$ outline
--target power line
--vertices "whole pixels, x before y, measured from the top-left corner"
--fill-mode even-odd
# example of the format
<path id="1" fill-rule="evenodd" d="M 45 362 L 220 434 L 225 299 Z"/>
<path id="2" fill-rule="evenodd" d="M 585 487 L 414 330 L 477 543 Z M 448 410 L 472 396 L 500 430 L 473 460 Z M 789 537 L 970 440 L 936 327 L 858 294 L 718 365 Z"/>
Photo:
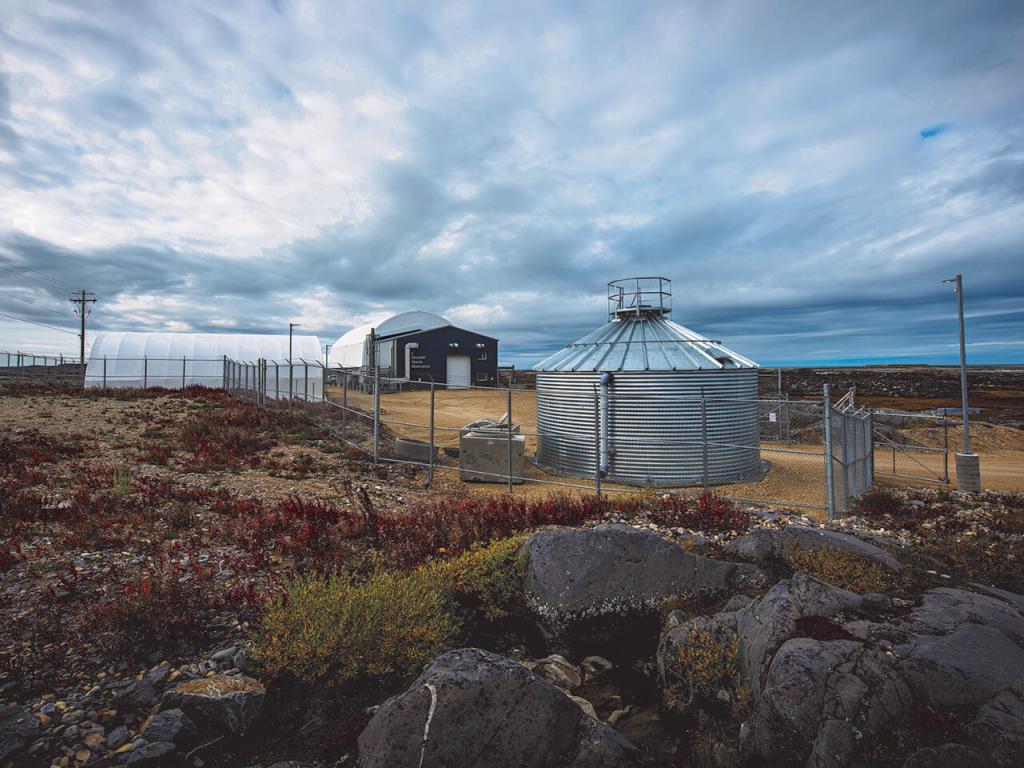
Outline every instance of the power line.
<path id="1" fill-rule="evenodd" d="M 78 333 L 46 324 L 30 320 L 2 312 L 0 312 L 0 316 L 6 317 L 18 321 L 66 333 L 77 336 L 79 335 Z"/>
<path id="2" fill-rule="evenodd" d="M 0 294 L 12 299 L 19 301 L 36 309 L 36 310 L 49 313 L 59 317 L 65 317 L 65 315 L 55 310 L 46 307 L 42 307 L 28 300 L 10 293 L 6 291 L 0 290 Z"/>
<path id="3" fill-rule="evenodd" d="M 70 286 L 63 283 L 17 262 L 5 256 L 0 255 L 0 261 L 4 262 L 14 269 L 19 271 L 23 276 L 42 281 L 62 291 L 67 292 L 73 290 Z"/>

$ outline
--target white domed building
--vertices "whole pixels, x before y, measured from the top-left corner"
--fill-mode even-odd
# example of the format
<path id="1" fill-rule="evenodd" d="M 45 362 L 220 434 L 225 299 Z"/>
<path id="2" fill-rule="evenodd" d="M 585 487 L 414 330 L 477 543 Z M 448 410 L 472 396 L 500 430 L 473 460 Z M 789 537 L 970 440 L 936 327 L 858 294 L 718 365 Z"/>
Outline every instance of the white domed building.
<path id="1" fill-rule="evenodd" d="M 328 358 L 328 367 L 368 372 L 377 364 L 383 376 L 414 381 L 430 381 L 451 386 L 493 386 L 497 385 L 498 339 L 455 326 L 443 317 L 429 312 L 415 310 L 397 314 L 377 324 L 365 324 L 347 331 L 331 346 Z"/>

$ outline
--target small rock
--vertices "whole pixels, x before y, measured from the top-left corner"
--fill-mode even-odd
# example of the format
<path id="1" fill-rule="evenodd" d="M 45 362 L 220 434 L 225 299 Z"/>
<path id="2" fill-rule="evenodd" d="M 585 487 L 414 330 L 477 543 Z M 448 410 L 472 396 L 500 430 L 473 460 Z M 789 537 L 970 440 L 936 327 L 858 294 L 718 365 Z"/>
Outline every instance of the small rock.
<path id="1" fill-rule="evenodd" d="M 105 742 L 103 735 L 99 733 L 89 733 L 83 740 L 83 743 L 92 750 L 95 751 L 99 746 Z"/>
<path id="2" fill-rule="evenodd" d="M 593 706 L 587 699 L 577 696 L 569 694 L 569 698 L 573 700 L 583 711 L 586 714 L 595 720 L 599 719 Z"/>
<path id="3" fill-rule="evenodd" d="M 610 714 L 607 720 L 608 725 L 613 725 L 625 716 L 629 714 L 631 710 L 631 706 L 626 706 L 625 708 L 617 709 Z"/>
<path id="4" fill-rule="evenodd" d="M 213 653 L 210 658 L 213 661 L 219 663 L 232 660 L 238 651 L 237 647 L 233 646 Z"/>
<path id="5" fill-rule="evenodd" d="M 140 768 L 148 768 L 166 763 L 176 749 L 174 743 L 162 742 L 154 742 L 145 744 L 131 751 L 124 765 Z"/>
<path id="6" fill-rule="evenodd" d="M 142 710 L 147 710 L 157 703 L 159 696 L 156 688 L 149 680 L 130 680 L 112 684 L 111 688 L 116 691 L 113 700 L 114 707 L 125 712 L 133 713 Z"/>
<path id="7" fill-rule="evenodd" d="M 106 741 L 107 748 L 111 750 L 117 750 L 129 740 L 129 730 L 124 726 L 119 726 L 111 731 L 107 736 Z"/>
<path id="8" fill-rule="evenodd" d="M 192 720 L 179 709 L 168 709 L 162 711 L 150 719 L 141 732 L 141 736 L 150 742 L 168 742 L 180 745 L 192 739 L 197 733 L 196 727 Z"/>
<path id="9" fill-rule="evenodd" d="M 592 655 L 583 659 L 580 666 L 587 679 L 593 679 L 611 670 L 614 666 L 611 661 L 600 656 Z"/>
<path id="10" fill-rule="evenodd" d="M 265 687 L 254 679 L 243 676 L 220 676 L 183 682 L 163 695 L 162 710 L 180 709 L 194 722 L 234 734 L 243 733 L 261 713 L 265 697 Z"/>
<path id="11" fill-rule="evenodd" d="M 552 683 L 565 690 L 570 691 L 580 687 L 583 681 L 581 671 L 563 656 L 557 654 L 553 654 L 538 661 L 534 671 Z"/>

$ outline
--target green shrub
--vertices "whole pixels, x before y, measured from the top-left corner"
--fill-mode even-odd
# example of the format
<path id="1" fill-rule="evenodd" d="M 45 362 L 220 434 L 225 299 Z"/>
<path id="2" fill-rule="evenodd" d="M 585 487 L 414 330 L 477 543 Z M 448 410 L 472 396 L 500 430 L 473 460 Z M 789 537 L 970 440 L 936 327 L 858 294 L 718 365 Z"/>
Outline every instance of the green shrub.
<path id="1" fill-rule="evenodd" d="M 884 591 L 889 584 L 889 577 L 882 567 L 868 559 L 851 551 L 836 547 L 823 547 L 815 549 L 796 549 L 788 556 L 788 561 L 793 570 L 818 578 L 838 587 L 860 593 Z"/>
<path id="2" fill-rule="evenodd" d="M 451 560 L 430 562 L 403 573 L 381 571 L 358 583 L 349 576 L 305 576 L 290 584 L 284 596 L 266 606 L 252 650 L 254 660 L 271 676 L 290 675 L 303 682 L 339 685 L 373 678 L 410 677 L 437 654 L 459 642 L 467 619 L 479 617 L 489 620 L 502 619 L 514 610 L 520 598 L 525 561 L 520 555 L 521 536 L 476 547 Z"/>
<path id="3" fill-rule="evenodd" d="M 669 683 L 663 692 L 664 702 L 669 709 L 679 712 L 686 712 L 696 705 L 722 710 L 734 717 L 741 717 L 750 706 L 752 695 L 750 687 L 739 669 L 737 639 L 735 635 L 724 636 L 705 626 L 691 626 L 688 631 L 686 639 L 679 647 L 677 657 L 671 666 L 672 672 Z"/>

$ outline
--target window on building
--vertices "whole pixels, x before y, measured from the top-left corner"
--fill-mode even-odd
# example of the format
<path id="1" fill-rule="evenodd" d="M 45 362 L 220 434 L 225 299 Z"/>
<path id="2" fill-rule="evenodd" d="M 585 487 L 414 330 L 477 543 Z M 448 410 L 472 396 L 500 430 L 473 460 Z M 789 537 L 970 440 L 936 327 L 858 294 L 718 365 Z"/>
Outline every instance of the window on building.
<path id="1" fill-rule="evenodd" d="M 488 357 L 486 352 L 481 352 L 478 356 L 477 360 L 481 361 L 485 361 L 489 358 Z"/>
<path id="2" fill-rule="evenodd" d="M 476 373 L 476 381 L 481 382 L 488 382 L 488 373 Z"/>

